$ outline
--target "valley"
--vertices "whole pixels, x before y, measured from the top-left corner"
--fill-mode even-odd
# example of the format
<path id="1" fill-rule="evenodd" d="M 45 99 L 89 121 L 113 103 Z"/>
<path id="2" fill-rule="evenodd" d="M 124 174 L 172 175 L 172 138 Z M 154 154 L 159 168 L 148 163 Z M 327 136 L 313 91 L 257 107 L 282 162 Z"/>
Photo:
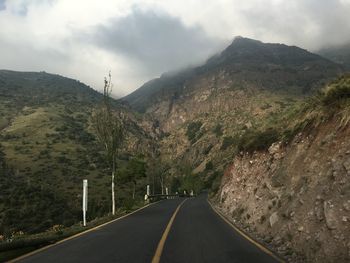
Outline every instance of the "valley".
<path id="1" fill-rule="evenodd" d="M 208 191 L 209 200 L 233 223 L 290 262 L 346 262 L 350 255 L 349 172 L 350 79 L 345 66 L 298 47 L 269 43 L 237 36 L 226 49 L 208 59 L 203 65 L 164 74 L 148 82 L 124 98 L 112 101 L 112 108 L 126 115 L 126 139 L 118 154 L 117 169 L 117 208 L 121 211 L 128 211 L 142 205 L 147 184 L 151 186 L 152 195 L 163 193 L 166 187 L 173 193 Z M 92 124 L 91 115 L 103 98 L 101 94 L 78 81 L 43 72 L 19 72 L 0 70 L 0 77 L 0 219 L 0 235 L 7 239 L 19 232 L 30 234 L 46 231 L 55 225 L 70 226 L 81 222 L 81 183 L 83 179 L 89 179 L 89 220 L 110 214 L 110 170 Z"/>

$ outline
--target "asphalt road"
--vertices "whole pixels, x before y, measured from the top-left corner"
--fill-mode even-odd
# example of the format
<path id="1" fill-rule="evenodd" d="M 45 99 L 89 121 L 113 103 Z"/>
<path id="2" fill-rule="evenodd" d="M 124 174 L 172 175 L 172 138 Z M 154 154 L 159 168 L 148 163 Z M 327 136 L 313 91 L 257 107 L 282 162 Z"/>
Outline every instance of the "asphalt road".
<path id="1" fill-rule="evenodd" d="M 19 261 L 20 262 L 100 262 L 151 263 L 164 232 L 178 205 L 185 200 L 179 197 L 178 199 L 161 201 L 120 220 L 70 240 L 63 242 Z M 165 241 L 159 262 L 181 263 L 228 262 L 256 263 L 261 262 L 278 262 L 273 258 L 264 252 L 240 235 L 211 209 L 204 196 L 187 199 L 178 211 Z"/>

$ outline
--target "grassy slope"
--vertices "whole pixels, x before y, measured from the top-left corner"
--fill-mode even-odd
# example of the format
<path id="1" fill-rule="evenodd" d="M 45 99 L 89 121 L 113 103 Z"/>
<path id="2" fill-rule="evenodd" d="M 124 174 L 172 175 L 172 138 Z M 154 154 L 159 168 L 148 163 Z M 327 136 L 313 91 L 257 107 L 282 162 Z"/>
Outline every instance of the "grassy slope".
<path id="1" fill-rule="evenodd" d="M 83 84 L 76 81 L 55 75 L 43 73 L 22 73 L 7 71 L 0 71 L 0 121 L 1 127 L 0 140 L 8 165 L 14 169 L 10 175 L 0 177 L 0 217 L 1 221 L 0 232 L 9 235 L 15 231 L 36 232 L 44 230 L 56 224 L 70 225 L 80 220 L 82 179 L 89 178 L 89 211 L 88 215 L 90 219 L 108 213 L 110 209 L 110 181 L 109 172 L 99 145 L 96 140 L 90 122 L 90 115 L 93 108 L 101 99 L 101 95 Z M 117 206 L 130 206 L 131 188 L 133 183 L 124 180 L 123 185 L 118 188 L 117 199 Z M 146 178 L 140 178 L 136 194 L 141 200 Z M 127 150 L 119 164 L 122 168 L 127 165 L 131 152 Z M 133 133 L 132 137 L 143 137 L 142 132 L 135 123 L 131 128 Z"/>

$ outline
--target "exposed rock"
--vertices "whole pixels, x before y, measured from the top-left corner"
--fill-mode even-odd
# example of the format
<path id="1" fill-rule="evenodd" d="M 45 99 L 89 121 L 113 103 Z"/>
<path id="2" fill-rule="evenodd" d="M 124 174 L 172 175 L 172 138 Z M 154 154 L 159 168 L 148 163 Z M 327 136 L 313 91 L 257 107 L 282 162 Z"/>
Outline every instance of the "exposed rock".
<path id="1" fill-rule="evenodd" d="M 350 211 L 350 200 L 347 200 L 347 201 L 343 203 L 343 207 L 346 211 Z"/>
<path id="2" fill-rule="evenodd" d="M 245 128 L 249 129 L 253 127 L 252 123 L 250 121 L 245 124 Z"/>
<path id="3" fill-rule="evenodd" d="M 350 159 L 349 159 L 345 161 L 344 160 L 343 165 L 346 170 L 348 175 L 350 175 Z"/>
<path id="4" fill-rule="evenodd" d="M 270 154 L 275 158 L 273 159 L 281 159 L 283 156 L 283 154 L 281 150 L 282 142 L 278 142 L 274 143 L 270 146 L 268 150 Z"/>
<path id="5" fill-rule="evenodd" d="M 336 229 L 336 223 L 337 223 L 335 214 L 334 207 L 331 201 L 331 200 L 327 201 L 324 201 L 324 214 L 326 222 L 327 227 L 332 230 L 332 229 Z"/>
<path id="6" fill-rule="evenodd" d="M 298 227 L 298 231 L 301 232 L 305 231 L 304 230 L 304 228 L 305 227 L 302 226 Z"/>
<path id="7" fill-rule="evenodd" d="M 275 212 L 272 214 L 271 215 L 269 219 L 270 225 L 271 227 L 277 222 L 279 218 L 277 212 Z"/>

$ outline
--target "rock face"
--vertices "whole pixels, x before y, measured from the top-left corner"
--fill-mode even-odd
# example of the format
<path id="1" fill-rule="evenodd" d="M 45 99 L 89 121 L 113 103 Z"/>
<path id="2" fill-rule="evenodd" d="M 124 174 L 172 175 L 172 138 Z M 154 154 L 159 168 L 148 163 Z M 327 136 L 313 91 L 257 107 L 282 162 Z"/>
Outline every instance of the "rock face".
<path id="1" fill-rule="evenodd" d="M 260 238 L 278 244 L 278 251 L 287 255 L 294 254 L 300 258 L 322 262 L 336 254 L 334 246 L 326 249 L 325 244 L 332 240 L 334 232 L 338 237 L 337 244 L 342 249 L 337 253 L 338 258 L 344 259 L 345 249 L 340 240 L 348 237 L 337 231 L 344 230 L 342 225 L 330 231 L 326 224 L 323 201 L 332 200 L 336 205 L 348 194 L 349 176 L 345 177 L 344 154 L 350 150 L 348 143 L 339 147 L 339 142 L 349 141 L 348 130 L 342 134 L 333 134 L 335 124 L 317 131 L 309 136 L 299 133 L 289 146 L 275 140 L 274 131 L 261 132 L 267 126 L 266 120 L 279 119 L 281 113 L 301 101 L 307 95 L 344 71 L 342 67 L 323 58 L 299 48 L 278 44 L 268 44 L 245 38 L 237 38 L 224 51 L 211 58 L 202 66 L 181 71 L 176 73 L 166 74 L 145 84 L 139 89 L 123 99 L 129 103 L 133 109 L 151 116 L 160 132 L 159 141 L 162 163 L 170 163 L 172 176 L 183 176 L 187 167 L 194 173 L 200 174 L 212 181 L 218 191 L 217 200 L 230 217 L 236 222 L 255 231 Z M 251 134 L 260 131 L 260 141 L 254 143 L 261 147 L 261 141 L 269 146 L 269 151 L 260 151 L 247 155 L 244 147 L 235 148 L 245 135 L 245 146 L 251 142 Z M 216 174 L 224 174 L 221 185 Z M 335 207 L 335 217 L 340 216 L 339 207 Z M 339 197 L 335 197 L 336 193 L 344 193 Z"/>
<path id="2" fill-rule="evenodd" d="M 336 123 L 332 121 L 321 125 L 310 132 L 298 134 L 289 145 L 283 147 L 281 143 L 274 143 L 266 151 L 237 155 L 225 172 L 217 198 L 218 204 L 234 222 L 244 228 L 249 227 L 251 234 L 259 239 L 264 240 L 292 262 L 350 262 L 349 248 L 350 240 L 350 177 L 348 173 L 348 162 L 350 147 L 350 127 L 340 130 L 335 130 Z M 242 213 L 231 213 L 243 208 Z M 283 184 L 277 183 L 281 180 Z"/>
<path id="3" fill-rule="evenodd" d="M 272 226 L 273 228 L 273 225 L 277 222 L 279 217 L 278 216 L 277 212 L 275 212 L 270 216 L 269 220 L 271 228 Z"/>
<path id="4" fill-rule="evenodd" d="M 219 93 L 225 93 L 223 99 L 228 103 L 233 97 L 231 91 L 235 88 L 242 89 L 255 87 L 259 90 L 287 91 L 306 94 L 325 80 L 342 72 L 342 68 L 338 65 L 298 47 L 279 44 L 262 43 L 256 40 L 241 37 L 237 37 L 225 50 L 209 59 L 204 65 L 174 73 L 167 73 L 146 83 L 137 90 L 124 98 L 133 108 L 139 111 L 151 113 L 160 120 L 164 129 L 170 124 L 164 120 L 168 120 L 175 126 L 191 118 L 191 112 L 208 112 L 209 108 L 201 107 Z M 186 108 L 183 102 L 191 100 L 198 107 Z M 220 103 L 223 111 L 226 112 L 225 103 Z"/>
<path id="5" fill-rule="evenodd" d="M 174 73 L 167 73 L 158 78 L 148 82 L 131 94 L 123 98 L 133 109 L 151 116 L 160 132 L 160 151 L 164 162 L 177 163 L 176 167 L 183 167 L 185 163 L 190 163 L 193 169 L 204 163 L 212 161 L 216 170 L 221 172 L 229 162 L 233 154 L 229 150 L 234 138 L 249 130 L 255 130 L 261 119 L 282 111 L 303 98 L 307 94 L 318 88 L 342 72 L 342 67 L 319 56 L 297 47 L 278 44 L 270 44 L 246 38 L 238 37 L 225 50 L 209 59 L 204 65 L 184 70 Z M 187 128 L 193 124 L 200 124 L 198 130 L 190 134 Z M 273 156 L 278 159 L 283 158 L 283 150 Z M 174 171 L 174 175 L 184 173 L 180 170 Z M 202 170 L 198 168 L 195 172 Z"/>
<path id="6" fill-rule="evenodd" d="M 337 223 L 336 214 L 334 210 L 334 206 L 330 200 L 328 201 L 324 201 L 323 205 L 324 207 L 324 214 L 326 222 L 327 227 L 332 230 L 337 228 Z"/>

